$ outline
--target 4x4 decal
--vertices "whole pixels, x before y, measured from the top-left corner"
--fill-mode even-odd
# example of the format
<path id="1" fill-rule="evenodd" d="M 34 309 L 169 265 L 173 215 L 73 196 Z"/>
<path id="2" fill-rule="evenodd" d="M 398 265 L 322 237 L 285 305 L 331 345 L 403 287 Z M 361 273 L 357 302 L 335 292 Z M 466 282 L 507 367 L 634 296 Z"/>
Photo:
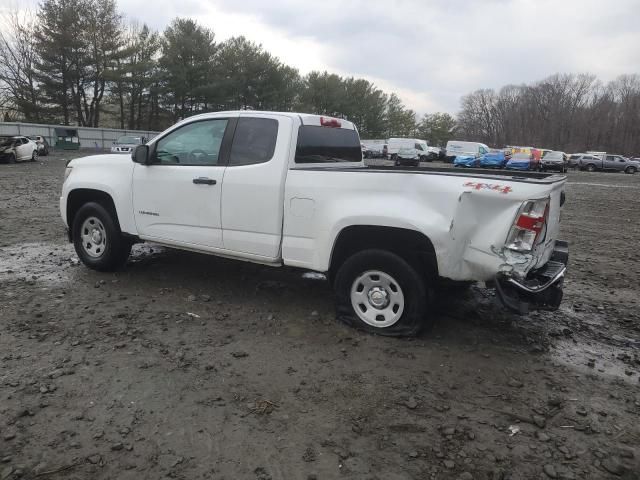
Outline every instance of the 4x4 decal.
<path id="1" fill-rule="evenodd" d="M 463 184 L 464 187 L 470 187 L 476 190 L 481 190 L 485 189 L 499 192 L 505 194 L 507 194 L 513 191 L 511 187 L 500 184 L 492 184 L 477 182 L 468 181 Z"/>

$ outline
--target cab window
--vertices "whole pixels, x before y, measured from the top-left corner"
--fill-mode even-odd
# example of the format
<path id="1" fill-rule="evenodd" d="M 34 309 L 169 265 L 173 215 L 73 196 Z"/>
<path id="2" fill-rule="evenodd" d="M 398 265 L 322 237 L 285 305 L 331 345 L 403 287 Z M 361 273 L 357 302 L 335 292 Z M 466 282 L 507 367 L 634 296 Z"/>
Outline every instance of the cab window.
<path id="1" fill-rule="evenodd" d="M 241 117 L 238 121 L 232 144 L 229 162 L 229 166 L 248 165 L 268 162 L 273 157 L 277 138 L 278 128 L 278 121 L 274 119 L 260 118 L 251 118 Z"/>
<path id="2" fill-rule="evenodd" d="M 337 128 L 330 128 L 319 126 L 303 125 L 299 127 L 296 152 L 295 157 L 295 163 L 323 163 L 346 162 L 358 162 L 362 161 L 362 152 L 358 134 L 356 130 Z"/>
<path id="3" fill-rule="evenodd" d="M 204 165 L 213 166 L 218 165 L 220 149 L 227 125 L 228 119 L 211 119 L 188 124 L 168 134 L 157 142 L 155 152 L 155 163 L 171 165 Z"/>

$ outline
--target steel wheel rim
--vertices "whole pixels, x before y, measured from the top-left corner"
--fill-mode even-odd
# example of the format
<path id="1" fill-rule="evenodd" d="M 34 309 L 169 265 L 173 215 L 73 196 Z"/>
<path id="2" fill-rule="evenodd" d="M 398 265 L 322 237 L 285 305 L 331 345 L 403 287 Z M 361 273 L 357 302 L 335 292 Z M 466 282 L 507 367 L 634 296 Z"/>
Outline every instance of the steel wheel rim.
<path id="1" fill-rule="evenodd" d="M 97 217 L 91 216 L 86 219 L 83 223 L 80 232 L 83 250 L 88 255 L 93 258 L 100 258 L 106 250 L 107 244 L 107 237 L 106 230 L 102 222 Z"/>
<path id="2" fill-rule="evenodd" d="M 352 306 L 355 312 L 362 321 L 371 326 L 378 328 L 390 327 L 399 321 L 404 311 L 405 301 L 403 292 L 398 282 L 390 275 L 382 271 L 370 270 L 359 275 L 353 282 L 350 295 Z"/>

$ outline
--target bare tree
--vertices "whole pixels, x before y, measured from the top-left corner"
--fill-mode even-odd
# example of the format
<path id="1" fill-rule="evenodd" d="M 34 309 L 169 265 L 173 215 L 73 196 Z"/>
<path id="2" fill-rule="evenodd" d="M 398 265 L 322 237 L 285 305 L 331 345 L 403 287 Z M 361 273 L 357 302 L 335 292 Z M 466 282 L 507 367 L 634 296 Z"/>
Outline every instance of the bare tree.
<path id="1" fill-rule="evenodd" d="M 604 86 L 591 74 L 557 74 L 530 85 L 505 86 L 497 94 L 492 90 L 479 90 L 462 97 L 462 109 L 458 117 L 459 131 L 466 139 L 483 141 L 496 146 L 513 145 L 530 145 L 567 151 L 602 150 L 637 156 L 640 152 L 640 75 L 624 75 Z"/>
<path id="2" fill-rule="evenodd" d="M 33 34 L 36 27 L 36 18 L 31 11 L 21 11 L 11 9 L 0 18 L 0 24 L 4 24 L 6 28 L 0 29 L 0 94 L 4 99 L 4 109 L 8 112 L 12 112 L 14 116 L 22 116 L 25 121 L 41 121 L 38 105 L 37 84 L 35 77 L 35 64 L 37 52 Z"/>

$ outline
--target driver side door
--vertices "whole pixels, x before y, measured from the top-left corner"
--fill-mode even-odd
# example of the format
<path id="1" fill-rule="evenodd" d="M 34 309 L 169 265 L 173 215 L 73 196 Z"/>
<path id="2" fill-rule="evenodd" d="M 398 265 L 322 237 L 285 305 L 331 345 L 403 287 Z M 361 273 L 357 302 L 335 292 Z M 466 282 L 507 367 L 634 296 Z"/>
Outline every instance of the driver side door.
<path id="1" fill-rule="evenodd" d="M 151 165 L 135 164 L 133 176 L 133 206 L 138 233 L 141 238 L 178 246 L 207 247 L 211 249 L 223 248 L 220 210 L 222 183 L 236 118 L 211 118 L 185 124 L 158 139 L 150 148 Z"/>

